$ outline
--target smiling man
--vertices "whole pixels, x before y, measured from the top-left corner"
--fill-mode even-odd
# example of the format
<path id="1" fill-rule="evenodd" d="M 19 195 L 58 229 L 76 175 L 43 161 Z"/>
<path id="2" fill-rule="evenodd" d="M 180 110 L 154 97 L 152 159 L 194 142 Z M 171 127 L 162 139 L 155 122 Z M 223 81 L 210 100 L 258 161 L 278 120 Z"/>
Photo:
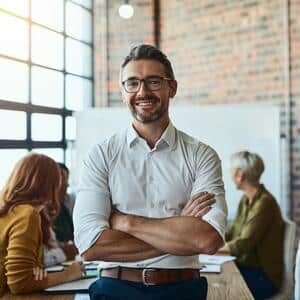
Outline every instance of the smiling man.
<path id="1" fill-rule="evenodd" d="M 91 299 L 136 300 L 181 299 L 192 300 L 206 299 L 207 289 L 207 280 L 200 276 L 198 254 L 203 253 L 214 254 L 223 243 L 227 211 L 225 200 L 220 161 L 215 151 L 208 146 L 180 131 L 174 127 L 169 117 L 169 101 L 176 95 L 177 85 L 170 61 L 161 51 L 151 45 L 140 45 L 133 48 L 122 64 L 120 72 L 120 84 L 123 100 L 131 112 L 133 119 L 130 127 L 92 148 L 83 165 L 80 188 L 76 201 L 74 213 L 75 241 L 82 256 L 87 260 L 100 260 L 100 277 L 89 289 Z"/>

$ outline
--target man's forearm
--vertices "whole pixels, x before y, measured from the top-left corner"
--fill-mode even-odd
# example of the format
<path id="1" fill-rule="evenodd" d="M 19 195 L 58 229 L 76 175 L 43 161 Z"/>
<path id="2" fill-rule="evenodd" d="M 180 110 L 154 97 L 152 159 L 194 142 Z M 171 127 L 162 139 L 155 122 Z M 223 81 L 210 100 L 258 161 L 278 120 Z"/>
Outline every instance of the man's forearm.
<path id="1" fill-rule="evenodd" d="M 223 242 L 221 237 L 211 225 L 203 221 L 198 218 L 185 216 L 167 218 L 163 219 L 153 219 L 130 215 L 124 215 L 124 219 L 119 222 L 115 223 L 116 229 L 121 230 L 141 240 L 155 248 L 159 249 L 163 252 L 178 255 L 191 255 L 203 253 L 211 254 L 216 252 Z"/>
<path id="2" fill-rule="evenodd" d="M 101 235 L 93 246 L 86 251 L 83 255 L 86 260 L 101 260 L 105 261 L 128 262 L 134 262 L 150 258 L 159 256 L 164 254 L 163 251 L 158 250 L 148 244 L 147 243 L 121 231 L 109 229 L 106 229 Z"/>

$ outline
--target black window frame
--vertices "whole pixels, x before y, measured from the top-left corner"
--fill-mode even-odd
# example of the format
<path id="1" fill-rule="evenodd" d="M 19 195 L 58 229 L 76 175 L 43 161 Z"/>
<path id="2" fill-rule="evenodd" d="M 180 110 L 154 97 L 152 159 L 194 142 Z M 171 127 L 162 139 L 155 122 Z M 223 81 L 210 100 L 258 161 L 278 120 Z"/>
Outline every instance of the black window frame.
<path id="1" fill-rule="evenodd" d="M 92 101 L 91 106 L 93 107 L 95 103 L 94 94 L 94 0 L 91 1 L 92 8 L 88 8 L 72 0 L 63 0 L 63 31 L 58 31 L 36 22 L 32 21 L 31 10 L 31 5 L 32 1 L 28 0 L 28 17 L 19 16 L 10 11 L 0 8 L 0 12 L 1 12 L 19 19 L 24 20 L 28 23 L 28 37 L 29 41 L 28 46 L 29 55 L 28 60 L 24 60 L 6 55 L 0 53 L 0 58 L 11 60 L 14 62 L 21 62 L 28 65 L 28 103 L 22 103 L 11 100 L 3 99 L 0 98 L 0 109 L 2 110 L 21 111 L 26 113 L 26 124 L 27 128 L 26 133 L 26 137 L 24 140 L 4 139 L 0 139 L 0 149 L 22 149 L 30 151 L 34 150 L 36 148 L 59 148 L 63 150 L 63 162 L 66 162 L 66 156 L 67 142 L 70 141 L 66 139 L 66 118 L 73 115 L 74 111 L 66 108 L 66 76 L 70 75 L 84 79 L 90 80 L 92 85 Z M 32 85 L 32 67 L 40 67 L 45 69 L 57 71 L 63 74 L 63 108 L 57 108 L 32 104 L 32 93 L 31 89 Z M 63 38 L 63 66 L 62 70 L 38 64 L 32 62 L 31 48 L 32 48 L 31 38 L 32 26 L 37 25 L 43 28 L 61 35 Z M 66 71 L 66 39 L 68 38 L 74 40 L 91 47 L 91 76 L 87 76 L 71 73 Z M 32 119 L 31 117 L 33 113 L 40 113 L 62 116 L 62 139 L 59 141 L 36 141 L 32 140 Z M 66 32 L 66 6 L 68 2 L 76 5 L 88 11 L 91 15 L 91 34 L 92 38 L 91 43 L 84 41 L 68 35 Z"/>

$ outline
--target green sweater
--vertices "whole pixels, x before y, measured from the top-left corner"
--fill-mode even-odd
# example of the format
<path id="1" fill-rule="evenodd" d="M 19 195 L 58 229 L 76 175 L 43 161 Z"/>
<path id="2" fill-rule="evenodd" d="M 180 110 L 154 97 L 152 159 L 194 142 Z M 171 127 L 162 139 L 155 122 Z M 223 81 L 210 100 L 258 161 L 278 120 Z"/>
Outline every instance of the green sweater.
<path id="1" fill-rule="evenodd" d="M 284 224 L 278 204 L 272 195 L 261 185 L 251 204 L 248 204 L 248 198 L 244 195 L 241 200 L 239 205 L 237 214 L 225 236 L 231 254 L 237 257 L 237 262 L 243 266 L 258 267 L 262 268 L 278 289 L 281 285 L 283 268 L 283 246 Z"/>

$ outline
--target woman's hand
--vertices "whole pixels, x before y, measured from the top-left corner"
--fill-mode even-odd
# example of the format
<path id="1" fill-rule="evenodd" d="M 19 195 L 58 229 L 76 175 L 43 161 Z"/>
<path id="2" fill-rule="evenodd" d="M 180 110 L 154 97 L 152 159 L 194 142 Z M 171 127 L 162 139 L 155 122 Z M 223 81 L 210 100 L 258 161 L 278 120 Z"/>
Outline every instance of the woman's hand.
<path id="1" fill-rule="evenodd" d="M 71 242 L 61 242 L 60 241 L 59 246 L 63 250 L 65 255 L 66 255 L 67 260 L 74 260 L 75 258 L 78 253 L 76 246 Z"/>
<path id="2" fill-rule="evenodd" d="M 219 248 L 218 253 L 226 254 L 230 254 L 230 250 L 227 244 L 225 242 L 225 245 L 223 247 Z"/>
<path id="3" fill-rule="evenodd" d="M 47 276 L 47 271 L 44 269 L 39 267 L 35 267 L 34 269 L 33 267 L 33 272 L 34 278 L 36 281 L 45 279 Z"/>
<path id="4" fill-rule="evenodd" d="M 72 263 L 69 267 L 64 270 L 68 279 L 68 281 L 76 280 L 81 278 L 81 277 L 85 275 L 85 268 L 83 262 L 79 262 L 75 261 L 77 262 Z"/>

